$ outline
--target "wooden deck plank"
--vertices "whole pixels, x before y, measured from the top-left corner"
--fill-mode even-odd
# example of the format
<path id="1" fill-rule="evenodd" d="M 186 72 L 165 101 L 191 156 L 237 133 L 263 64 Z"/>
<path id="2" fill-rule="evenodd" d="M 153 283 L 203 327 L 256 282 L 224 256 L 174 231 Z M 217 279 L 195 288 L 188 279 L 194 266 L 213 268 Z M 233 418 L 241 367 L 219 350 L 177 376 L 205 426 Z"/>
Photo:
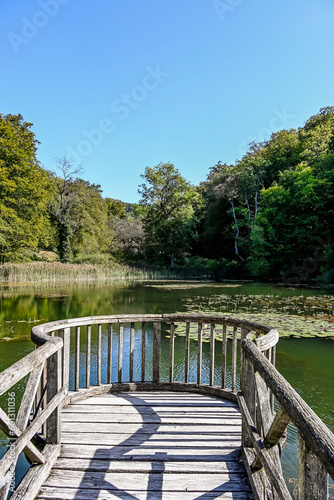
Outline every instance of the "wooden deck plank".
<path id="1" fill-rule="evenodd" d="M 230 434 L 239 434 L 239 428 L 237 424 L 233 425 L 213 424 L 210 422 L 200 425 L 194 423 L 188 422 L 184 424 L 163 424 L 158 421 L 154 423 L 148 423 L 145 421 L 137 424 L 127 423 L 123 423 L 117 424 L 113 422 L 107 423 L 106 422 L 97 424 L 92 422 L 80 422 L 79 427 L 77 422 L 67 422 L 69 421 L 63 423 L 63 431 L 67 433 L 73 433 L 78 434 L 87 432 L 91 434 L 92 425 L 95 425 L 98 429 L 96 433 L 103 434 L 108 434 L 112 432 L 114 434 L 132 434 L 140 431 L 141 434 L 151 434 L 155 433 L 155 435 L 168 434 L 182 434 L 186 436 L 190 434 L 209 434 L 213 435 Z"/>
<path id="2" fill-rule="evenodd" d="M 152 471 L 152 463 L 147 461 L 129 460 L 130 461 L 118 460 L 78 458 L 69 458 L 61 457 L 55 465 L 53 469 L 64 469 L 81 471 L 100 472 L 148 472 Z M 170 473 L 175 472 L 190 473 L 220 473 L 224 472 L 235 473 L 244 473 L 244 467 L 242 463 L 238 462 L 212 461 L 198 461 L 191 463 L 189 461 L 167 462 L 160 459 L 154 463 L 154 472 L 161 472 Z"/>
<path id="3" fill-rule="evenodd" d="M 158 447 L 148 446 L 142 447 L 135 449 L 131 446 L 114 446 L 98 445 L 62 444 L 62 457 L 93 458 L 97 458 L 115 460 L 122 458 L 122 460 L 140 460 L 159 461 L 163 455 L 164 461 L 209 461 L 213 460 L 232 461 L 236 461 L 240 460 L 240 450 L 232 442 L 229 447 L 221 445 L 213 447 L 210 442 L 209 446 L 182 446 L 162 446 Z"/>
<path id="4" fill-rule="evenodd" d="M 174 406 L 172 410 L 170 408 L 163 406 L 140 406 L 140 414 L 156 414 L 168 416 L 169 415 L 174 415 L 176 410 L 179 414 L 183 413 L 189 415 L 200 415 L 204 414 L 215 415 L 222 415 L 221 407 L 206 407 L 193 405 L 191 406 Z M 127 405 L 122 405 L 118 406 L 114 405 L 101 405 L 97 408 L 96 404 L 94 405 L 76 405 L 72 404 L 62 409 L 62 413 L 65 415 L 68 413 L 79 413 L 77 414 L 98 413 L 100 414 L 105 413 L 110 414 L 111 412 L 115 415 L 135 414 L 139 414 L 138 407 Z M 223 407 L 224 411 L 223 415 L 240 415 L 240 410 L 236 407 L 231 407 Z"/>
<path id="5" fill-rule="evenodd" d="M 146 500 L 150 498 L 153 500 L 154 496 L 148 497 L 147 492 L 131 491 L 131 495 L 127 492 L 99 491 L 95 489 L 74 489 L 68 488 L 64 489 L 45 486 L 41 488 L 40 493 L 36 500 L 117 500 L 115 499 L 122 500 Z M 221 492 L 219 493 L 206 493 L 205 495 L 199 494 L 198 498 L 205 500 L 221 499 L 226 500 L 249 500 L 253 498 L 248 492 Z M 194 500 L 194 492 L 177 492 L 177 499 L 174 492 L 159 492 L 159 495 L 154 498 L 161 500 Z"/>
<path id="6" fill-rule="evenodd" d="M 162 424 L 195 424 L 199 425 L 203 424 L 203 416 L 195 415 L 176 414 L 167 416 L 157 416 L 155 413 L 142 415 L 138 413 L 122 415 L 113 413 L 113 421 L 125 424 L 141 424 L 144 420 L 146 424 L 155 424 L 159 422 Z M 109 414 L 91 413 L 87 414 L 83 413 L 67 413 L 62 415 L 63 429 L 67 428 L 67 423 L 81 422 L 84 423 L 90 422 L 101 423 L 107 423 L 112 424 L 111 419 Z M 232 415 L 226 416 L 215 415 L 213 416 L 205 414 L 205 422 L 209 424 L 227 425 L 231 426 L 235 425 L 240 427 L 241 417 Z"/>
<path id="7" fill-rule="evenodd" d="M 82 472 L 76 471 L 54 469 L 44 484 L 46 486 L 51 486 L 63 488 L 70 484 L 72 488 L 81 488 L 128 491 L 136 490 L 143 491 L 164 491 L 177 492 L 181 491 L 206 492 L 213 490 L 217 492 L 232 491 L 250 491 L 246 474 L 232 474 L 228 473 L 214 474 L 181 474 L 177 473 L 173 474 L 149 473 L 117 473 Z"/>
<path id="8" fill-rule="evenodd" d="M 240 446 L 241 440 L 237 435 L 235 439 L 229 435 L 225 439 L 215 436 L 199 436 L 190 438 L 183 435 L 170 435 L 166 434 L 160 437 L 155 435 L 151 436 L 142 435 L 124 434 L 110 435 L 112 434 L 88 433 L 78 433 L 74 435 L 70 433 L 63 433 L 62 439 L 62 443 L 67 444 L 89 444 L 93 442 L 99 445 L 130 447 L 148 447 L 158 449 L 165 449 L 178 447 L 189 448 L 195 447 L 226 448 L 234 448 Z"/>
<path id="9" fill-rule="evenodd" d="M 222 400 L 218 398 L 196 394 L 186 397 L 182 397 L 176 393 L 168 393 L 169 397 L 161 396 L 152 397 L 146 396 L 140 397 L 140 393 L 135 392 L 135 396 L 128 394 L 120 394 L 116 393 L 117 395 L 112 394 L 108 395 L 98 396 L 76 402 L 75 404 L 81 406 L 89 405 L 130 406 L 172 406 L 170 407 L 178 406 L 215 407 L 238 407 L 237 404 L 227 400 Z"/>
<path id="10" fill-rule="evenodd" d="M 246 472 L 241 460 L 241 413 L 235 403 L 210 396 L 192 393 L 137 392 L 105 394 L 69 404 L 62 412 L 62 452 L 39 494 L 38 499 L 85 500 L 117 498 L 136 499 L 182 500 L 220 498 L 243 500 L 252 498 Z"/>

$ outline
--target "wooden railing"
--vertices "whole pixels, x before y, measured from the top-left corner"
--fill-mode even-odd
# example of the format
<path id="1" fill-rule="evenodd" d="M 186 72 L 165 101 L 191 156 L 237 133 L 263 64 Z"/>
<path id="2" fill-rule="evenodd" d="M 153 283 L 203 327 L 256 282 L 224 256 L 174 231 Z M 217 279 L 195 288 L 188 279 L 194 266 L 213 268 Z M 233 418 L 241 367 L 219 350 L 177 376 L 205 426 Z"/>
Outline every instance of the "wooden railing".
<path id="1" fill-rule="evenodd" d="M 291 498 L 283 478 L 280 461 L 280 452 L 286 427 L 290 420 L 296 425 L 300 435 L 300 498 L 327 499 L 327 473 L 333 477 L 334 452 L 333 435 L 274 368 L 278 332 L 262 325 L 220 316 L 175 315 L 125 315 L 90 317 L 52 322 L 32 328 L 32 339 L 37 349 L 0 374 L 0 395 L 9 393 L 18 381 L 29 375 L 24 395 L 14 423 L 2 409 L 0 413 L 0 427 L 11 439 L 7 452 L 0 461 L 0 500 L 7 499 L 15 465 L 22 450 L 34 466 L 29 470 L 11 498 L 32 500 L 59 454 L 61 438 L 61 407 L 69 402 L 95 394 L 117 390 L 159 389 L 204 392 L 239 402 L 243 417 L 242 439 L 244 458 L 256 499 Z M 175 330 L 184 328 L 184 374 L 175 376 Z M 160 375 L 163 367 L 161 348 L 162 332 L 168 332 L 169 340 L 168 374 Z M 309 483 L 315 482 L 308 465 L 316 463 L 318 489 L 319 495 L 308 496 Z M 203 377 L 203 340 L 210 342 L 208 377 Z M 196 350 L 196 370 L 191 364 L 190 360 L 194 345 Z M 219 355 L 220 365 L 217 371 L 215 352 L 218 346 L 221 351 Z M 196 328 L 196 344 L 191 343 Z M 278 403 L 280 408 L 275 412 Z"/>
<path id="2" fill-rule="evenodd" d="M 256 499 L 292 499 L 281 473 L 280 455 L 287 427 L 290 421 L 296 426 L 298 433 L 298 500 L 324 500 L 328 498 L 328 474 L 334 479 L 334 435 L 261 352 L 261 345 L 255 346 L 251 339 L 243 339 L 242 344 L 242 364 L 241 391 L 238 395 L 238 401 L 243 416 L 242 447 L 244 460 Z M 272 401 L 275 397 L 277 411 L 273 411 Z"/>

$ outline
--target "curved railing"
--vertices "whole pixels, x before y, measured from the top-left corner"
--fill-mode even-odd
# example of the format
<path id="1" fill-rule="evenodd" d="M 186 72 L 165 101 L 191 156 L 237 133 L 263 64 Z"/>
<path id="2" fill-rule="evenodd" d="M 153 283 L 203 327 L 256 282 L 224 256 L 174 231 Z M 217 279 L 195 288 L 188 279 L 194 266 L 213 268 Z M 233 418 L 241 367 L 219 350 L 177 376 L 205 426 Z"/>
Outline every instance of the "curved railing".
<path id="1" fill-rule="evenodd" d="M 300 492 L 306 492 L 301 498 L 328 498 L 318 493 L 327 491 L 327 473 L 334 475 L 334 452 L 333 435 L 275 369 L 275 351 L 279 336 L 277 331 L 263 325 L 218 315 L 194 315 L 173 314 L 169 315 L 121 315 L 78 318 L 43 324 L 32 328 L 32 339 L 37 349 L 0 374 L 0 396 L 11 389 L 19 380 L 30 374 L 15 422 L 0 409 L 0 429 L 15 439 L 0 463 L 0 499 L 6 499 L 11 487 L 10 482 L 19 453 L 23 450 L 35 466 L 30 469 L 11 498 L 33 498 L 59 454 L 61 439 L 61 407 L 71 401 L 107 391 L 151 389 L 182 390 L 208 393 L 239 402 L 243 417 L 242 444 L 245 462 L 256 498 L 291 498 L 281 472 L 280 453 L 287 424 L 292 420 L 300 435 Z M 176 331 L 184 334 L 184 372 L 175 374 Z M 210 343 L 208 376 L 203 377 L 203 340 Z M 162 357 L 161 341 L 169 343 L 168 373 L 161 373 L 166 367 L 165 345 Z M 307 496 L 311 482 L 314 493 L 314 481 L 318 486 L 316 496 Z M 309 462 L 311 458 L 317 481 L 310 472 Z M 194 345 L 196 362 L 194 370 L 191 361 L 194 357 Z"/>

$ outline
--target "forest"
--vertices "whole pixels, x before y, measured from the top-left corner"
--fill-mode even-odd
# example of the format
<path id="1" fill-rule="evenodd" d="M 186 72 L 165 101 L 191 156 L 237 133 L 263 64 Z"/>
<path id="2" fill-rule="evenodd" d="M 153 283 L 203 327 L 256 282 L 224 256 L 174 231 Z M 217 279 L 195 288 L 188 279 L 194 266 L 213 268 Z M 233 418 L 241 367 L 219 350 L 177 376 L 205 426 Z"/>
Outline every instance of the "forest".
<path id="1" fill-rule="evenodd" d="M 31 129 L 32 125 L 20 115 L 0 115 L 0 264 L 39 261 L 98 265 L 125 264 L 138 268 L 153 268 L 195 277 L 210 277 L 219 281 L 225 279 L 250 279 L 282 282 L 295 285 L 315 279 L 323 283 L 334 283 L 334 107 L 326 107 L 308 119 L 302 128 L 274 132 L 269 139 L 259 143 L 251 143 L 245 155 L 232 166 L 221 161 L 212 166 L 203 165 L 203 180 L 197 187 L 187 181 L 172 163 L 164 163 L 148 168 L 141 175 L 143 182 L 138 188 L 140 199 L 138 204 L 102 197 L 102 188 L 83 179 L 81 166 L 64 157 L 57 158 L 49 170 L 42 167 L 38 159 L 38 141 Z"/>

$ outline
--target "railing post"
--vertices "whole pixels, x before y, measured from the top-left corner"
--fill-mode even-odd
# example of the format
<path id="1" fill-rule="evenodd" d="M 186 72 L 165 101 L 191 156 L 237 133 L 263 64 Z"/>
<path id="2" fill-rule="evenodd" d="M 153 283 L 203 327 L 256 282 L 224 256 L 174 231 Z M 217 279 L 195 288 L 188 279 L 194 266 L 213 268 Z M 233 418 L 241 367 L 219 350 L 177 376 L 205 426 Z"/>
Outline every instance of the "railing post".
<path id="1" fill-rule="evenodd" d="M 113 329 L 113 325 L 109 323 L 108 328 L 108 352 L 107 371 L 107 383 L 110 384 L 112 379 L 112 347 Z"/>
<path id="2" fill-rule="evenodd" d="M 189 381 L 189 367 L 190 347 L 190 322 L 186 322 L 186 326 L 185 349 L 185 374 L 184 379 L 185 377 L 185 383 L 188 383 Z"/>
<path id="3" fill-rule="evenodd" d="M 64 328 L 66 329 L 61 329 L 59 332 L 59 337 L 63 338 L 62 359 L 62 383 L 64 387 L 66 387 L 68 393 L 69 389 L 69 377 L 70 355 L 70 328 Z"/>
<path id="4" fill-rule="evenodd" d="M 134 342 L 135 330 L 135 326 L 134 322 L 131 322 L 130 329 L 130 358 L 129 377 L 129 381 L 132 382 L 133 382 L 134 359 Z"/>
<path id="5" fill-rule="evenodd" d="M 160 370 L 161 348 L 161 323 L 154 323 L 153 326 L 153 383 L 155 383 L 159 384 L 160 380 Z"/>
<path id="6" fill-rule="evenodd" d="M 55 353 L 48 358 L 47 363 L 47 403 L 49 403 L 57 394 L 61 387 L 61 349 L 58 349 Z M 47 420 L 46 431 L 46 442 L 50 444 L 57 444 L 61 442 L 61 405 L 58 405 L 56 409 L 52 413 Z"/>
<path id="7" fill-rule="evenodd" d="M 101 354 L 102 338 L 102 325 L 100 324 L 98 324 L 97 343 L 97 385 L 100 386 L 101 384 L 101 360 L 102 352 Z"/>
<path id="8" fill-rule="evenodd" d="M 214 369 L 215 361 L 214 363 L 215 357 L 215 324 L 211 323 L 210 326 L 210 366 L 209 371 L 210 369 L 209 376 L 209 385 L 212 386 L 214 385 Z"/>
<path id="9" fill-rule="evenodd" d="M 144 382 L 145 382 L 145 375 L 146 355 L 146 322 L 143 321 L 142 324 L 142 350 L 141 355 L 142 353 L 141 362 L 141 381 Z"/>
<path id="10" fill-rule="evenodd" d="M 233 328 L 232 353 L 232 391 L 236 391 L 236 379 L 237 359 L 237 328 L 235 325 Z"/>
<path id="11" fill-rule="evenodd" d="M 298 433 L 298 487 L 299 491 L 298 498 L 300 500 L 326 500 L 328 497 L 328 476 L 326 470 L 314 453 L 309 449 L 302 437 Z"/>
<path id="12" fill-rule="evenodd" d="M 86 388 L 90 388 L 90 375 L 91 355 L 91 325 L 87 325 L 86 342 L 87 347 L 86 348 Z"/>
<path id="13" fill-rule="evenodd" d="M 201 386 L 201 380 L 202 362 L 202 341 L 203 325 L 202 323 L 198 323 L 198 336 L 197 355 L 197 384 Z"/>
<path id="14" fill-rule="evenodd" d="M 174 356 L 175 338 L 174 323 L 172 322 L 170 326 L 170 348 L 169 367 L 169 381 L 171 384 L 174 380 Z"/>
<path id="15" fill-rule="evenodd" d="M 252 364 L 245 353 L 243 347 L 243 342 L 246 337 L 248 333 L 246 330 L 242 330 L 241 353 L 240 383 L 240 389 L 243 394 L 247 406 L 251 417 L 253 420 L 253 422 L 256 422 L 256 408 L 255 385 L 255 378 L 254 369 Z M 245 418 L 243 415 L 242 420 L 242 447 L 251 447 L 252 449 L 253 445 L 248 435 L 247 428 L 247 423 Z"/>
<path id="16" fill-rule="evenodd" d="M 78 391 L 80 386 L 80 328 L 81 327 L 77 326 L 75 332 L 75 391 Z"/>
<path id="17" fill-rule="evenodd" d="M 122 381 L 122 375 L 123 355 L 123 338 L 124 328 L 123 323 L 120 323 L 119 328 L 119 335 L 118 354 L 118 382 L 121 383 Z"/>

